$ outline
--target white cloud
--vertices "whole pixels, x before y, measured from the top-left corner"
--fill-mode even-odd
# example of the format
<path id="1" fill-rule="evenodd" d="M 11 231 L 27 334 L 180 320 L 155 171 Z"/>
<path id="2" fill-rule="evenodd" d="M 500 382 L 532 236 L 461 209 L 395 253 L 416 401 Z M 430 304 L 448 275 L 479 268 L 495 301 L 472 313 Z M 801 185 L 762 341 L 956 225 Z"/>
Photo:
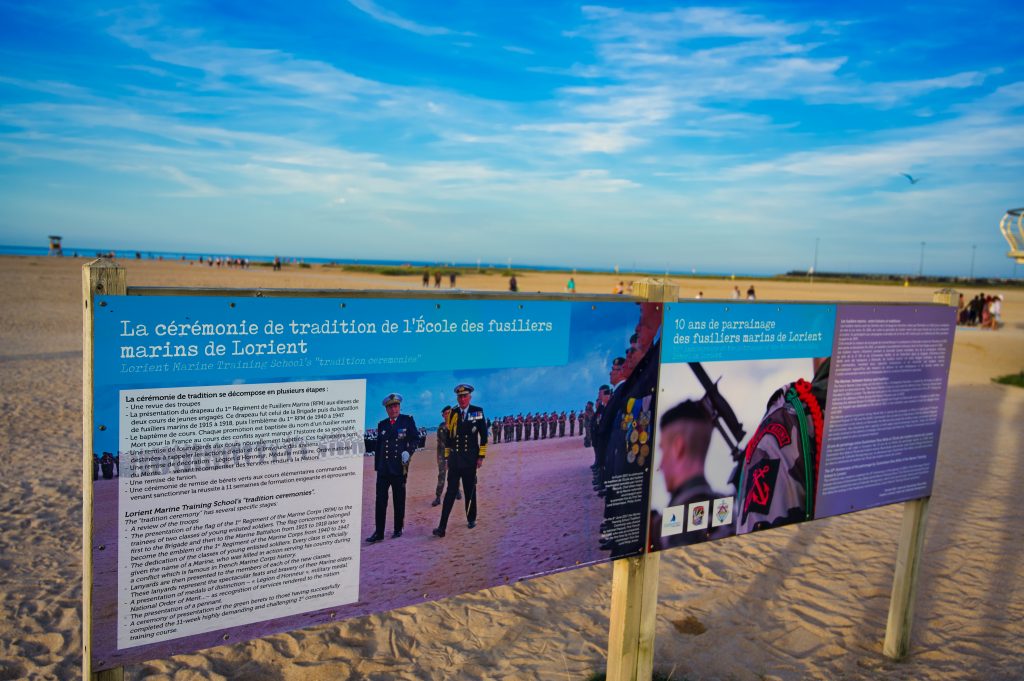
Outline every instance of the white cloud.
<path id="1" fill-rule="evenodd" d="M 394 12 L 381 7 L 371 0 L 349 0 L 350 4 L 375 19 L 382 22 L 410 32 L 425 36 L 433 36 L 454 34 L 463 35 L 470 35 L 472 34 L 458 32 L 441 26 L 432 26 L 419 23 L 401 16 Z"/>
<path id="2" fill-rule="evenodd" d="M 178 194 L 182 196 L 216 196 L 221 194 L 221 191 L 206 181 L 184 172 L 178 168 L 171 166 L 164 166 L 160 169 L 172 180 L 184 186 L 188 191 L 184 194 Z"/>
<path id="3" fill-rule="evenodd" d="M 556 137 L 561 147 L 571 152 L 579 153 L 598 152 L 612 154 L 640 145 L 644 140 L 630 133 L 631 125 L 610 123 L 587 122 L 585 123 L 558 123 L 517 126 L 516 130 L 548 133 Z"/>

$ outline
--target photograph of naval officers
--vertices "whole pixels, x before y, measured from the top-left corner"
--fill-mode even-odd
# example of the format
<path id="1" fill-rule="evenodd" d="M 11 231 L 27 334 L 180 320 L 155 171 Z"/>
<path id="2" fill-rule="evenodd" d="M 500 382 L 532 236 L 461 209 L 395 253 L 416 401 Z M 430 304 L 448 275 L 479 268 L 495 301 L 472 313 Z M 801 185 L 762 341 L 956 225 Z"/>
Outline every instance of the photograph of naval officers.
<path id="1" fill-rule="evenodd" d="M 613 388 L 609 384 L 609 369 L 616 358 L 616 387 L 643 309 L 636 302 L 621 298 L 616 302 L 573 301 L 565 312 L 569 332 L 555 341 L 557 363 L 546 363 L 529 353 L 482 359 L 463 349 L 443 354 L 444 367 L 431 371 L 382 371 L 364 376 L 366 396 L 401 395 L 396 415 L 414 414 L 416 423 L 404 426 L 414 432 L 428 413 L 435 416 L 426 431 L 424 449 L 433 453 L 437 465 L 427 465 L 410 441 L 405 449 L 414 461 L 400 476 L 384 465 L 383 453 L 399 451 L 393 444 L 390 418 L 381 421 L 375 407 L 364 410 L 361 427 L 372 432 L 364 459 L 362 500 L 339 499 L 338 504 L 360 504 L 361 513 L 351 517 L 361 528 L 360 537 L 375 539 L 359 553 L 359 602 L 339 608 L 338 616 L 401 607 L 429 596 L 430 600 L 498 585 L 528 576 L 609 560 L 612 554 L 601 533 L 606 510 L 603 478 L 595 472 L 594 438 Z M 632 536 L 625 536 L 626 522 L 610 533 L 620 552 L 642 548 L 645 513 L 632 519 Z M 627 414 L 646 423 L 646 416 L 630 408 L 630 399 L 620 390 L 616 434 L 643 437 L 641 458 L 652 443 L 639 425 L 622 432 L 617 426 Z M 389 497 L 394 499 L 395 527 L 403 532 L 400 540 L 390 540 Z M 463 354 L 475 367 L 490 363 L 494 368 L 458 368 Z M 629 464 L 625 439 L 613 448 Z M 602 459 L 602 468 L 617 473 L 619 464 Z M 653 343 L 644 335 L 645 351 Z M 623 488 L 607 494 L 626 494 Z"/>
<path id="2" fill-rule="evenodd" d="M 392 392 L 381 401 L 388 415 L 377 424 L 374 454 L 374 469 L 376 473 L 375 502 L 375 531 L 366 539 L 367 543 L 375 543 L 384 540 L 389 490 L 393 499 L 394 516 L 392 538 L 399 538 L 403 534 L 406 500 L 406 484 L 412 455 L 420 444 L 420 435 L 413 416 L 401 413 L 402 395 Z"/>
<path id="3" fill-rule="evenodd" d="M 611 360 L 609 374 L 610 386 L 601 385 L 598 397 L 608 396 L 592 438 L 595 451 L 594 488 L 604 500 L 605 510 L 601 531 L 600 546 L 616 558 L 642 551 L 645 532 L 630 530 L 638 523 L 645 526 L 648 497 L 651 454 L 653 450 L 653 419 L 657 406 L 657 387 L 660 358 L 662 307 L 660 303 L 644 302 L 634 314 L 634 334 L 622 339 L 622 344 L 628 346 L 624 354 Z"/>

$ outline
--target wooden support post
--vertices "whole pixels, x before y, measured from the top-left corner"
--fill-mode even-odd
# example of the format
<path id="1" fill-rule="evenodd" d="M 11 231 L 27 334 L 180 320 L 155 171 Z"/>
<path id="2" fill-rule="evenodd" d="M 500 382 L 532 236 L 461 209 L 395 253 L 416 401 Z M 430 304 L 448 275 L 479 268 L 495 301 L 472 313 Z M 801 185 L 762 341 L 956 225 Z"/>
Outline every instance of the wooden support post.
<path id="1" fill-rule="evenodd" d="M 613 563 L 613 574 L 609 640 L 606 673 L 607 681 L 648 681 L 652 678 L 660 558 L 660 553 L 646 553 L 641 556 L 618 560 Z M 634 293 L 650 302 L 678 302 L 678 285 L 662 280 L 644 280 L 633 284 Z M 646 516 L 641 522 L 647 525 Z"/>
<path id="2" fill-rule="evenodd" d="M 82 294 L 83 304 L 83 520 L 83 535 L 82 558 L 83 568 L 82 651 L 83 679 L 95 681 L 124 681 L 124 671 L 122 667 L 93 672 L 92 667 L 92 593 L 93 571 L 92 567 L 93 533 L 92 513 L 93 509 L 93 435 L 94 431 L 93 396 L 93 332 L 94 298 L 98 295 L 124 295 L 127 289 L 125 269 L 108 260 L 100 259 L 84 265 Z"/>
<path id="3" fill-rule="evenodd" d="M 656 623 L 656 615 L 660 554 L 653 553 L 631 558 L 617 560 L 613 564 L 613 575 L 607 667 L 607 681 L 641 681 L 650 679 L 653 672 L 653 651 Z"/>
<path id="4" fill-rule="evenodd" d="M 882 651 L 887 657 L 898 660 L 906 656 L 909 652 L 918 573 L 923 546 L 930 497 L 905 502 L 885 639 Z M 933 302 L 958 307 L 959 292 L 948 288 L 933 292 Z"/>
<path id="5" fill-rule="evenodd" d="M 883 651 L 886 656 L 897 660 L 905 657 L 909 651 L 917 584 L 918 571 L 924 540 L 929 501 L 929 497 L 905 502 L 902 524 Z"/>

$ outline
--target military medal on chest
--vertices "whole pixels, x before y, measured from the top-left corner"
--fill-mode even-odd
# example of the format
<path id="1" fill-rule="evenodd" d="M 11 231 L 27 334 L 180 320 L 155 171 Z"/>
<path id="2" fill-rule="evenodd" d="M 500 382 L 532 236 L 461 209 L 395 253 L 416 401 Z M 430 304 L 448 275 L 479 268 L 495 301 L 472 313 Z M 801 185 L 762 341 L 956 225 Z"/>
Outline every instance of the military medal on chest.
<path id="1" fill-rule="evenodd" d="M 626 455 L 628 463 L 642 467 L 646 464 L 647 458 L 650 454 L 650 438 L 651 416 L 650 412 L 651 396 L 638 400 L 632 397 L 627 403 L 621 424 L 621 429 L 625 431 Z"/>

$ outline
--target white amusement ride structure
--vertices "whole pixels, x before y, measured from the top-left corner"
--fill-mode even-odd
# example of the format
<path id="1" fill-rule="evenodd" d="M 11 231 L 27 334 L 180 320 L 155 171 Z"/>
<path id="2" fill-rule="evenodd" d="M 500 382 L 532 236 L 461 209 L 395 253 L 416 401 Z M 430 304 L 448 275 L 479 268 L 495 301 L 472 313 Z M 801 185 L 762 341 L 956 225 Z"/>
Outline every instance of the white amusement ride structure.
<path id="1" fill-rule="evenodd" d="M 1007 256 L 1016 260 L 1017 263 L 1024 263 L 1024 208 L 1009 209 L 1000 221 L 1000 229 L 1010 248 Z"/>

